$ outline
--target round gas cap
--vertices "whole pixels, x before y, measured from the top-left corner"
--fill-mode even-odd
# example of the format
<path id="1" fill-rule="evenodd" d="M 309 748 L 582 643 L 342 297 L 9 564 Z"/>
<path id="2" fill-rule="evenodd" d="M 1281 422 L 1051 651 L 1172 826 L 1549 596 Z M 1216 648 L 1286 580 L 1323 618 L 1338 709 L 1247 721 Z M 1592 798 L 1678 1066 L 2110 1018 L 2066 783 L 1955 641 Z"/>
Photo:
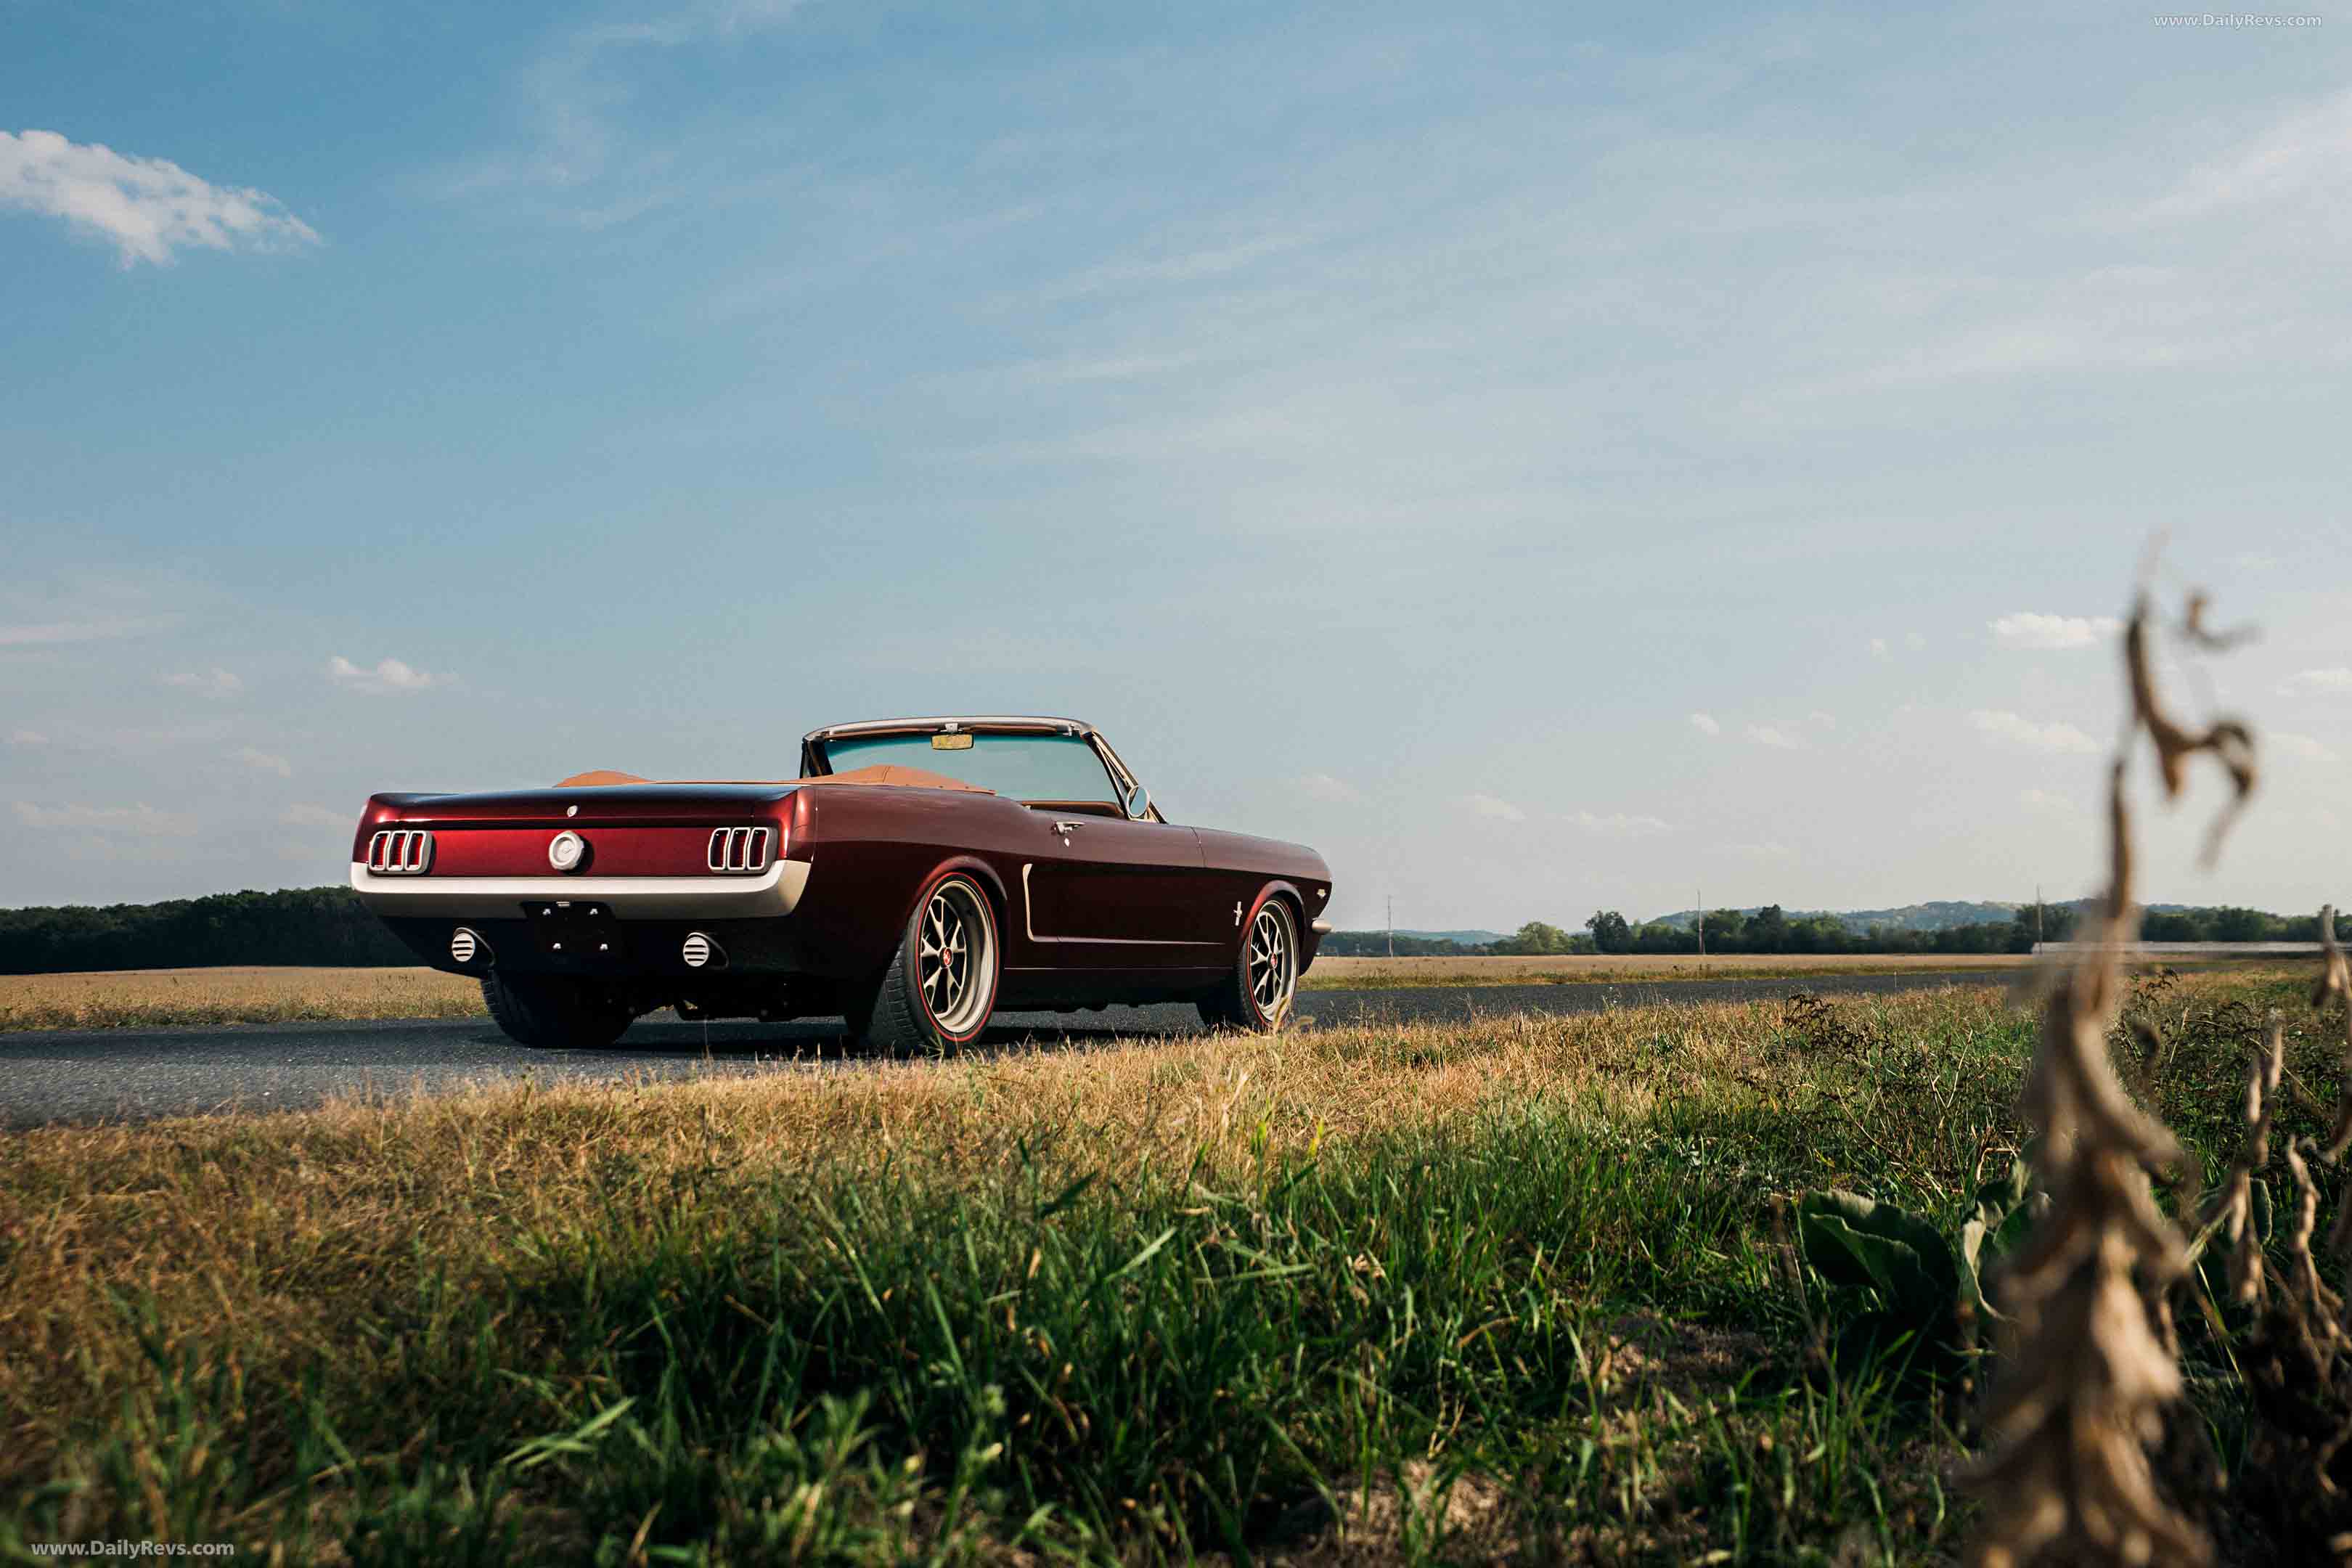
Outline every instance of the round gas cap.
<path id="1" fill-rule="evenodd" d="M 550 865 L 559 872 L 575 871 L 583 862 L 587 848 L 586 841 L 574 832 L 566 830 L 558 834 L 550 843 L 548 856 Z"/>

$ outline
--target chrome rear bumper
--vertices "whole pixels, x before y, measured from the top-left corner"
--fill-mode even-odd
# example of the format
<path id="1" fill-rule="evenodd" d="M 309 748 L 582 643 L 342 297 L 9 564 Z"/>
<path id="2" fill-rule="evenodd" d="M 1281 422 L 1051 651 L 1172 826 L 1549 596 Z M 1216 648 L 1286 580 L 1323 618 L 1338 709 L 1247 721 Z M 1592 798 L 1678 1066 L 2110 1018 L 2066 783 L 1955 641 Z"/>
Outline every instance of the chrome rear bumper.
<path id="1" fill-rule="evenodd" d="M 515 917 L 520 903 L 541 900 L 606 904 L 618 920 L 738 919 L 784 916 L 794 911 L 812 869 L 810 861 L 781 860 L 757 877 L 523 877 L 518 878 L 386 877 L 372 874 L 362 862 L 352 863 L 351 885 L 373 911 L 385 917 L 487 918 Z"/>

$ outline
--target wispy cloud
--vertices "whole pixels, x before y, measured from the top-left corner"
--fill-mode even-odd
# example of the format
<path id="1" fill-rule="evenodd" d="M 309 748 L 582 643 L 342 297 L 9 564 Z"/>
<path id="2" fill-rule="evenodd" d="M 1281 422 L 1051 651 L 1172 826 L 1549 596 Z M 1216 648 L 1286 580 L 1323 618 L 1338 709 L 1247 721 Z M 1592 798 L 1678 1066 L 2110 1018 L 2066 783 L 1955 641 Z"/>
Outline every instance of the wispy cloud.
<path id="1" fill-rule="evenodd" d="M 2339 761 L 2337 752 L 2315 738 L 2295 732 L 2272 731 L 2263 738 L 2271 748 L 2286 756 L 2315 763 L 2330 763 Z"/>
<path id="2" fill-rule="evenodd" d="M 318 243 L 319 235 L 272 196 L 250 188 L 215 185 L 163 158 L 126 156 L 99 143 L 75 143 L 55 131 L 27 130 L 20 133 L 0 132 L 0 205 L 58 218 L 114 243 L 121 265 L 168 263 L 179 248 L 268 249 Z"/>
<path id="3" fill-rule="evenodd" d="M 1720 735 L 1721 724 L 1709 713 L 1695 711 L 1688 715 L 1688 722 L 1701 733 L 1710 736 Z"/>
<path id="4" fill-rule="evenodd" d="M 1673 832 L 1672 825 L 1653 816 L 1622 814 L 1597 815 L 1588 810 L 1579 810 L 1567 820 L 1583 831 L 1599 837 L 1648 837 Z"/>
<path id="5" fill-rule="evenodd" d="M 631 62 L 649 52 L 735 41 L 782 22 L 798 8 L 798 0 L 703 0 L 648 19 L 593 22 L 570 27 L 553 37 L 520 73 L 518 96 L 527 132 L 522 144 L 468 164 L 440 182 L 441 195 L 453 197 L 489 197 L 521 190 L 571 192 L 617 178 L 633 182 L 635 191 L 563 216 L 588 227 L 602 227 L 664 207 L 683 193 L 673 149 L 634 144 L 614 124 L 635 96 L 641 68 Z"/>
<path id="6" fill-rule="evenodd" d="M 2063 721 L 2035 722 L 2011 711 L 1978 710 L 1969 715 L 1970 724 L 1982 734 L 2032 749 L 2064 754 L 2095 754 L 2100 748 L 2080 729 Z"/>
<path id="7" fill-rule="evenodd" d="M 185 814 L 159 811 L 148 805 L 101 807 L 83 805 L 44 806 L 18 800 L 14 806 L 18 820 L 27 827 L 55 831 L 76 831 L 149 837 L 187 837 L 196 833 L 196 819 Z"/>
<path id="8" fill-rule="evenodd" d="M 45 733 L 27 728 L 18 728 L 11 731 L 6 737 L 7 744 L 29 747 L 49 744 L 49 737 Z"/>
<path id="9" fill-rule="evenodd" d="M 2288 690 L 2295 692 L 2322 692 L 2326 693 L 2352 692 L 2352 668 L 2339 667 L 2306 668 L 2289 677 L 2284 684 Z"/>
<path id="10" fill-rule="evenodd" d="M 1780 727 L 1768 724 L 1751 724 L 1746 727 L 1744 733 L 1750 742 L 1771 748 L 1788 750 L 1802 749 L 1805 743 L 1800 737 Z"/>
<path id="11" fill-rule="evenodd" d="M 184 671 L 171 673 L 163 677 L 163 684 L 215 700 L 224 700 L 236 695 L 243 689 L 242 679 L 231 672 L 215 668 L 206 672 Z"/>
<path id="12" fill-rule="evenodd" d="M 1526 820 L 1526 813 L 1518 806 L 1506 800 L 1481 792 L 1456 797 L 1454 804 L 1482 817 L 1515 823 Z"/>
<path id="13" fill-rule="evenodd" d="M 336 811 L 313 804 L 298 804 L 288 808 L 281 816 L 280 822 L 288 826 L 352 829 L 358 819 L 353 813 Z"/>
<path id="14" fill-rule="evenodd" d="M 2352 92 L 2292 112 L 2236 149 L 2189 172 L 2173 189 L 2147 207 L 2145 216 L 2158 220 L 2198 218 L 2231 209 L 2284 202 L 2341 198 L 2352 175 L 2347 170 L 2347 151 L 2352 148 Z"/>
<path id="15" fill-rule="evenodd" d="M 2120 634 L 2123 623 L 2112 616 L 2070 616 L 2022 611 L 1994 619 L 1988 625 L 1997 643 L 2008 648 L 2049 651 L 2074 650 L 2103 645 Z"/>
<path id="16" fill-rule="evenodd" d="M 2079 809 L 2076 803 L 2061 795 L 2037 787 L 2029 787 L 2020 791 L 2018 798 L 2021 804 L 2032 810 L 2050 812 L 2070 812 Z"/>
<path id="17" fill-rule="evenodd" d="M 78 643 L 138 636 L 167 629 L 178 623 L 174 616 L 80 619 L 35 624 L 0 625 L 0 647 L 25 647 Z"/>
<path id="18" fill-rule="evenodd" d="M 1795 859 L 1795 850 L 1778 841 L 1765 841 L 1755 843 L 1738 844 L 1729 847 L 1729 852 L 1741 858 L 1762 862 L 1784 862 Z"/>
<path id="19" fill-rule="evenodd" d="M 287 758 L 261 751 L 252 746 L 245 746 L 230 753 L 230 759 L 262 772 L 272 773 L 281 777 L 290 777 L 293 771 Z"/>
<path id="20" fill-rule="evenodd" d="M 1309 799 L 1325 805 L 1349 805 L 1360 803 L 1363 797 L 1356 787 L 1345 781 L 1327 773 L 1313 773 L 1302 776 L 1295 781 L 1296 787 Z"/>
<path id="21" fill-rule="evenodd" d="M 334 656 L 330 662 L 326 672 L 331 680 L 344 689 L 373 693 L 381 693 L 415 690 L 447 682 L 448 677 L 420 670 L 397 658 L 385 658 L 372 668 L 362 668 L 342 656 Z"/>

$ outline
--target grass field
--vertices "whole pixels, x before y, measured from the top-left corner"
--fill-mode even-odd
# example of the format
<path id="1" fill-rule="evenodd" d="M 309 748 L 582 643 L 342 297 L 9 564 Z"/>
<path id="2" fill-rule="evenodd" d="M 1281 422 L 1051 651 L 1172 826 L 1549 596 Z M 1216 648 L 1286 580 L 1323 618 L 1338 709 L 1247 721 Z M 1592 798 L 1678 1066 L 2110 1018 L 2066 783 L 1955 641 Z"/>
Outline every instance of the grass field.
<path id="1" fill-rule="evenodd" d="M 1993 985 L 1811 1006 L 1756 1004 L 1141 1043 L 1087 1051 L 655 1088 L 528 1087 L 373 1108 L 19 1133 L 0 1147 L 0 1551 L 47 1537 L 227 1541 L 288 1560 L 374 1563 L 1165 1560 L 1910 1563 L 1949 1559 L 1964 1531 L 1972 1403 L 1962 1386 L 1903 1377 L 1884 1355 L 1816 1357 L 1849 1308 L 1793 1283 L 1772 1196 L 1837 1184 L 1951 1226 L 1979 1177 L 2008 1157 L 2032 1024 Z M 2291 1005 L 2290 1066 L 2304 1082 L 2332 1083 L 2334 1056 L 2299 968 L 2183 978 L 2148 998 L 2171 1030 L 2160 1107 L 2215 1174 L 2233 1131 L 2243 1019 Z M 2241 1412 L 2211 1394 L 2207 1425 L 2231 1474 L 2245 1457 Z M 2327 1107 L 2295 1103 L 2281 1134 L 2323 1132 Z M 2228 1561 L 2264 1547 L 2223 1507 Z"/>
<path id="2" fill-rule="evenodd" d="M 485 1011 L 478 982 L 422 968 L 315 968 L 288 967 L 230 967 L 0 976 L 0 1030 L 135 1027 L 348 1019 L 467 1017 Z"/>
<path id="3" fill-rule="evenodd" d="M 1531 984 L 1616 984 L 1675 980 L 1775 978 L 1840 973 L 2009 972 L 2029 967 L 2033 961 L 2026 955 L 1973 954 L 1601 955 L 1535 956 L 1318 957 L 1304 980 L 1304 989 L 1348 989 Z"/>
<path id="4" fill-rule="evenodd" d="M 171 1026 L 294 1021 L 479 1016 L 484 1011 L 478 984 L 470 980 L 423 968 L 221 967 L 217 968 L 0 976 L 0 1030 Z M 1841 972 L 2008 970 L 2027 961 L 2007 956 L 1793 955 L 1771 958 L 1581 957 L 1377 959 L 1333 958 L 1318 960 L 1305 979 L 1305 990 L 1771 977 Z"/>

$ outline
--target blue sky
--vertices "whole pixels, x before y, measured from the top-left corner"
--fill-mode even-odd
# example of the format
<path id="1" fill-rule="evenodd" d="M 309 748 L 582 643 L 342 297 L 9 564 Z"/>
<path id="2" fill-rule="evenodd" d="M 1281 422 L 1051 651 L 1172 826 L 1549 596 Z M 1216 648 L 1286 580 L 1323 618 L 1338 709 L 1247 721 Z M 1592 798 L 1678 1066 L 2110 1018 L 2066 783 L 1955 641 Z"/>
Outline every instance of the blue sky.
<path id="1" fill-rule="evenodd" d="M 2352 652 L 2342 435 L 2352 329 L 2352 16 L 2299 27 L 2164 27 L 2147 9 L 1824 10 L 694 4 L 579 7 L 0 5 L 0 904 L 129 900 L 335 880 L 368 791 L 536 784 L 594 765 L 672 776 L 781 776 L 810 726 L 908 711 L 1067 711 L 1102 724 L 1176 819 L 1306 839 L 1332 861 L 1339 921 L 1437 927 L 1768 900 L 1832 907 L 2088 891 L 2099 861 L 2092 806 L 2120 694 L 2105 633 L 2150 533 L 2168 532 L 2167 590 L 2202 583 L 2261 642 L 2172 672 L 2180 706 L 2245 709 L 2268 740 L 2265 792 L 2215 873 L 2196 869 L 2197 816 L 2151 826 L 2150 897 L 2301 909 L 2343 895 Z"/>

